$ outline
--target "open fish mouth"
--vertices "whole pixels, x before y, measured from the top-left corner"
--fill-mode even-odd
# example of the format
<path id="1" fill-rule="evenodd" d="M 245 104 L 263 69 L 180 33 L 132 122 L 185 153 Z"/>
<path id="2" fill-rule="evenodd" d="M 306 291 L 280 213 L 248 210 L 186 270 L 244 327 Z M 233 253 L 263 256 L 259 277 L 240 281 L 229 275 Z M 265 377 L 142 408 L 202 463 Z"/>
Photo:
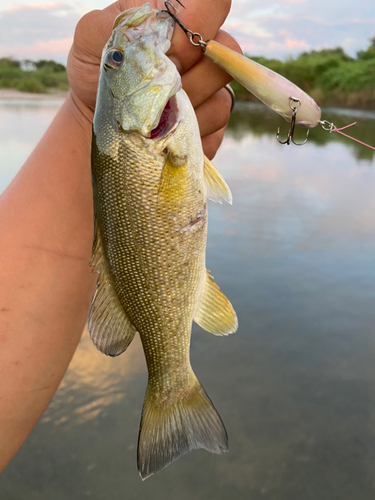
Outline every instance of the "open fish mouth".
<path id="1" fill-rule="evenodd" d="M 178 111 L 177 100 L 174 94 L 167 102 L 161 114 L 158 124 L 151 130 L 150 135 L 150 139 L 156 140 L 164 138 L 174 129 L 178 122 Z"/>

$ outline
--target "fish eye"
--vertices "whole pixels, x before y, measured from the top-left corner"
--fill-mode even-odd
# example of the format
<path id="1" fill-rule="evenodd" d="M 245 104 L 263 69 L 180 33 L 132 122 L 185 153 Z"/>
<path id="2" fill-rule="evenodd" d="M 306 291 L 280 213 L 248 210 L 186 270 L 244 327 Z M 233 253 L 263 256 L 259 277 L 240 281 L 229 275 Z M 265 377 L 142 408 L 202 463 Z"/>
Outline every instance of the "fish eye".
<path id="1" fill-rule="evenodd" d="M 108 52 L 106 58 L 105 64 L 106 66 L 111 68 L 116 69 L 120 67 L 123 61 L 124 56 L 122 51 L 118 49 L 113 49 Z"/>

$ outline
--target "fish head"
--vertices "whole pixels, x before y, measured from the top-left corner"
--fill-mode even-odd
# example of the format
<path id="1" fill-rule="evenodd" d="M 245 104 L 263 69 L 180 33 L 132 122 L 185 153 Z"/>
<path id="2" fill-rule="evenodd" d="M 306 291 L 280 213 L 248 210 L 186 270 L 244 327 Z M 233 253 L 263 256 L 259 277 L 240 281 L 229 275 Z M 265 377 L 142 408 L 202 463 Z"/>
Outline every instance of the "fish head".
<path id="1" fill-rule="evenodd" d="M 177 124 L 177 102 L 174 96 L 181 88 L 181 79 L 175 65 L 165 54 L 169 48 L 174 26 L 174 22 L 167 13 L 155 9 L 148 3 L 141 7 L 128 10 L 120 14 L 115 20 L 112 35 L 103 51 L 98 96 L 98 105 L 102 104 L 105 109 L 110 109 L 114 124 L 121 132 L 130 133 L 137 133 L 146 138 L 153 138 L 165 135 Z"/>

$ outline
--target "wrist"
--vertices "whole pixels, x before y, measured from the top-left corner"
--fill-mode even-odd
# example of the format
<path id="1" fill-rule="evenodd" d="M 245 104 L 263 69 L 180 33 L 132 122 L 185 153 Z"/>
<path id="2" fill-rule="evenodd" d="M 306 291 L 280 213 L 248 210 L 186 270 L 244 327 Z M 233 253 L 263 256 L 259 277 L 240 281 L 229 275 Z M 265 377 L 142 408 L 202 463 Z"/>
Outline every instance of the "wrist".
<path id="1" fill-rule="evenodd" d="M 92 126 L 94 111 L 83 103 L 74 93 L 73 91 L 70 91 L 67 98 L 66 104 L 71 114 L 74 118 L 79 124 L 83 131 L 85 135 L 87 135 L 91 142 Z"/>

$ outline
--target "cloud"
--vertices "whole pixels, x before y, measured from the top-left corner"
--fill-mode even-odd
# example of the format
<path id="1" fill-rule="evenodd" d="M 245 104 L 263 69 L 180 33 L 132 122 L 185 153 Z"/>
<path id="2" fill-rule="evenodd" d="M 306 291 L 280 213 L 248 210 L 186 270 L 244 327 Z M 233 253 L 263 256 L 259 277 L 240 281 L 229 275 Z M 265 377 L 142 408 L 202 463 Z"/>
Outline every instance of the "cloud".
<path id="1" fill-rule="evenodd" d="M 20 59 L 24 58 L 33 59 L 52 58 L 65 63 L 67 55 L 73 39 L 74 29 L 81 15 L 80 10 L 75 6 L 67 3 L 56 2 L 52 3 L 25 5 L 11 5 L 6 9 L 0 10 L 0 57 L 12 56 Z"/>
<path id="2" fill-rule="evenodd" d="M 356 2 L 349 0 L 284 0 L 235 0 L 232 4 L 232 9 L 224 28 L 232 34 L 249 54 L 284 58 L 291 55 L 297 55 L 303 51 L 313 49 L 332 48 L 341 46 L 347 50 L 349 54 L 354 56 L 357 51 L 365 49 L 368 45 L 370 38 L 375 35 L 375 12 L 373 6 L 373 0 L 363 0 Z"/>
<path id="3" fill-rule="evenodd" d="M 309 46 L 306 41 L 302 40 L 299 40 L 292 38 L 287 37 L 285 40 L 285 46 L 290 49 L 296 49 L 294 48 L 303 49 L 307 49 Z"/>
<path id="4" fill-rule="evenodd" d="M 348 0 L 233 0 L 232 10 L 223 28 L 233 35 L 248 54 L 282 58 L 299 55 L 303 51 L 341 46 L 352 56 L 358 51 L 367 48 L 369 39 L 375 35 L 375 13 L 373 5 L 374 0 L 363 0 L 356 2 Z M 72 41 L 75 27 L 80 17 L 86 12 L 95 8 L 105 8 L 112 0 L 72 0 L 52 1 L 44 3 L 39 0 L 23 0 L 23 4 L 16 4 L 10 0 L 2 0 L 0 11 L 0 56 L 36 59 L 48 57 L 65 63 L 69 47 Z"/>

